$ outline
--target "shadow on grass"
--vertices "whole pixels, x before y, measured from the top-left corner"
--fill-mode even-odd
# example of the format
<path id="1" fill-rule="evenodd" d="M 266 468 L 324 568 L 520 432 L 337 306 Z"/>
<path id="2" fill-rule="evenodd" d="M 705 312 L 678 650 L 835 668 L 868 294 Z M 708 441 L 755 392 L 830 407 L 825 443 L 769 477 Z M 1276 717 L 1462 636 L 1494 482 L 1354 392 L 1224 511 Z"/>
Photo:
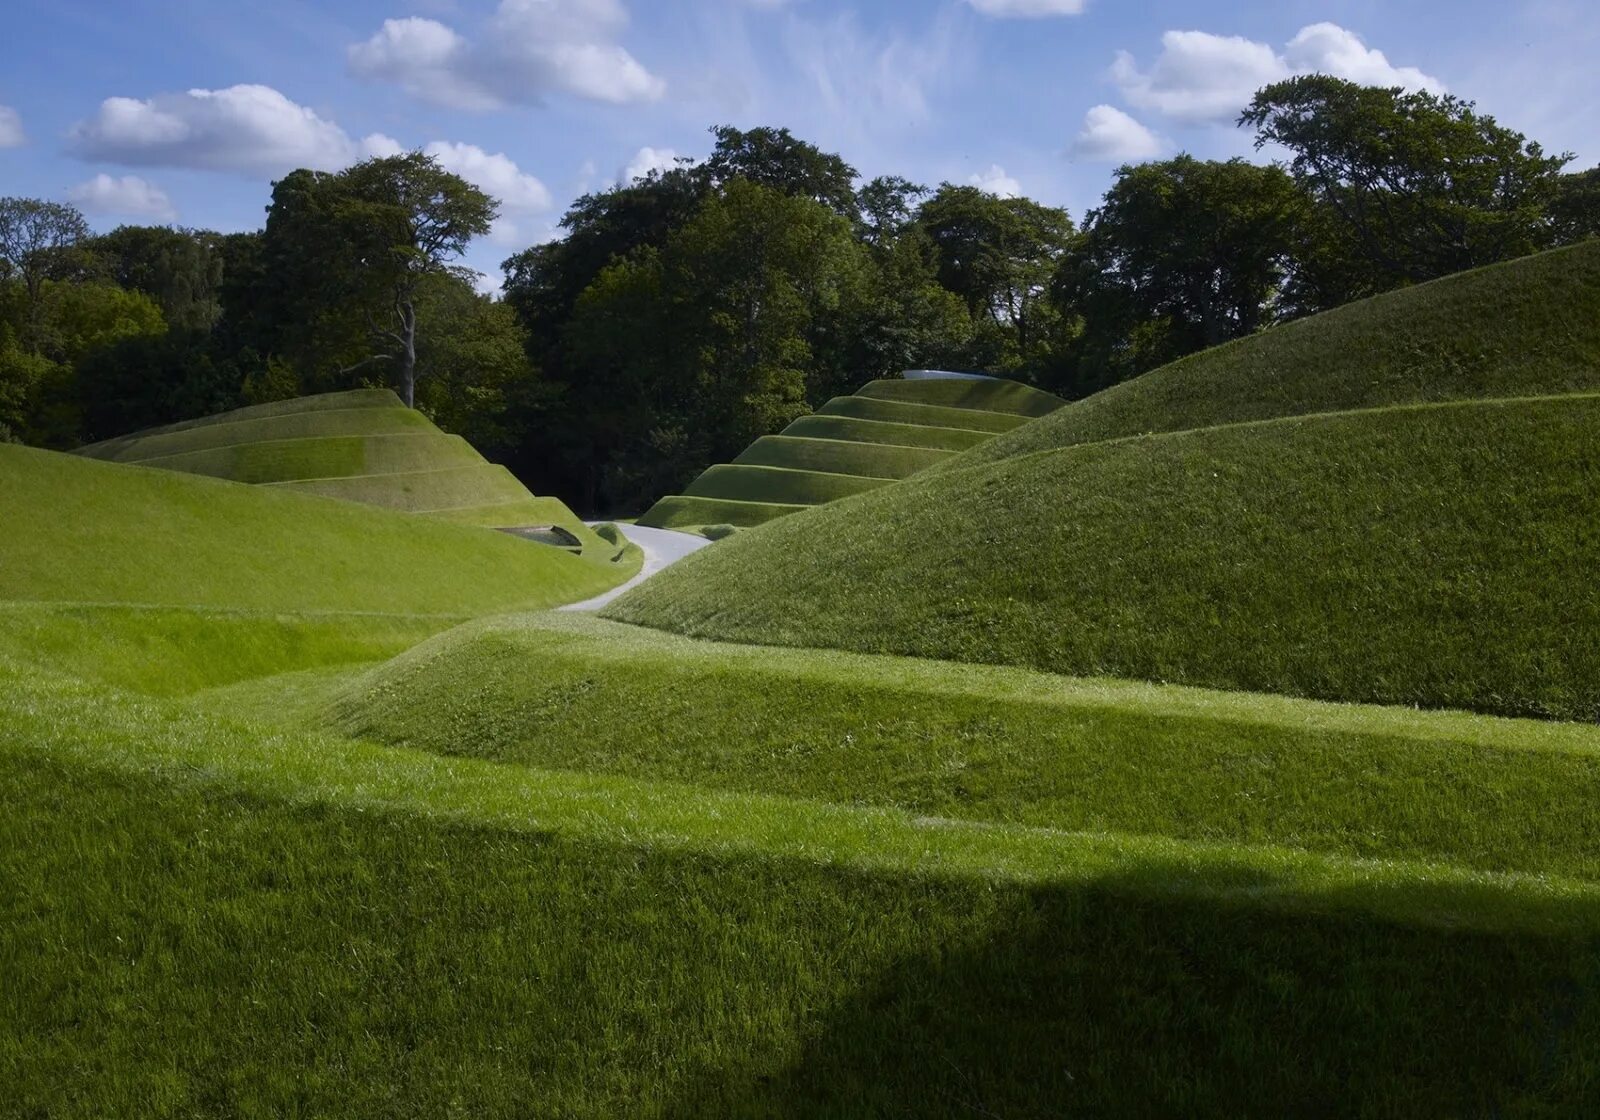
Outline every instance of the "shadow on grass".
<path id="1" fill-rule="evenodd" d="M 796 1061 L 771 1075 L 733 1084 L 710 1075 L 669 1115 L 792 1118 L 888 1116 L 993 1117 L 1126 1116 L 1572 1116 L 1600 1114 L 1600 948 L 1592 938 L 1561 939 L 1406 927 L 1345 916 L 1264 913 L 1260 909 L 1132 898 L 1113 886 L 1089 891 L 1034 891 L 984 941 L 900 960 L 841 1005 L 825 1013 Z"/>

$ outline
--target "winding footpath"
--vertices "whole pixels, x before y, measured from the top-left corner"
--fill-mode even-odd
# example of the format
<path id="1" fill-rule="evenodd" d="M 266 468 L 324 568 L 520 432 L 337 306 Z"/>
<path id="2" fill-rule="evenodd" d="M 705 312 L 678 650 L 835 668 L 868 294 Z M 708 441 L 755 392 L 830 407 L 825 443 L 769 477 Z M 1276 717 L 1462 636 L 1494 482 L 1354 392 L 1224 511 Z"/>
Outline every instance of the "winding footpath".
<path id="1" fill-rule="evenodd" d="M 626 582 L 598 596 L 557 608 L 566 611 L 597 611 L 616 598 L 682 558 L 712 543 L 699 535 L 622 523 L 619 528 L 627 539 L 640 547 L 645 556 L 639 572 Z"/>

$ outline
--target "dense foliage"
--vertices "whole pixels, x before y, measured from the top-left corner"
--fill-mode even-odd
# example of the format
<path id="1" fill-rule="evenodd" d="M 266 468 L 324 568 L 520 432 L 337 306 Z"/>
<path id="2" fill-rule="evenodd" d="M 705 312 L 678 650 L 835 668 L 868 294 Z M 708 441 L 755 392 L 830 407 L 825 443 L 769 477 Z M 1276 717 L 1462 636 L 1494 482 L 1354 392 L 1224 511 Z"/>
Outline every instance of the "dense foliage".
<path id="1" fill-rule="evenodd" d="M 1366 296 L 1600 233 L 1600 168 L 1581 173 L 1461 99 L 1305 76 L 1261 89 L 1239 122 L 1290 157 L 1279 166 L 1178 157 L 1119 169 L 1103 201 L 1076 227 L 1066 211 L 949 182 L 932 189 L 891 174 L 865 182 L 848 162 L 778 128 L 714 127 L 711 155 L 579 197 L 561 220 L 564 236 L 506 259 L 502 300 L 479 293 L 459 257 L 495 216 L 496 202 L 419 153 L 369 160 L 336 174 L 297 169 L 274 184 L 264 229 L 246 234 L 129 226 L 95 237 L 72 207 L 30 199 L 0 199 L 0 436 L 57 448 L 243 404 L 369 385 L 391 385 L 440 423 L 582 511 L 637 512 L 757 438 L 870 381 L 916 365 L 988 370 L 1073 398 L 1087 395 L 1193 352 Z"/>

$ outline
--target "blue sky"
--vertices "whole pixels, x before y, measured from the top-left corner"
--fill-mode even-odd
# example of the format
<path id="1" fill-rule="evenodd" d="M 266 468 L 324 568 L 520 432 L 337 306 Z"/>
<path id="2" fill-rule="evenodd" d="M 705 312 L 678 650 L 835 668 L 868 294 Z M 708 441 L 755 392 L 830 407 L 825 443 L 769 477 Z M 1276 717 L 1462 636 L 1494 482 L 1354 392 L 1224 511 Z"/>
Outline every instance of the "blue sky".
<path id="1" fill-rule="evenodd" d="M 336 5 L 290 0 L 252 6 L 206 0 L 27 0 L 7 17 L 11 44 L 0 80 L 0 192 L 75 201 L 98 228 L 157 220 L 232 231 L 260 226 L 272 179 L 296 166 L 338 167 L 364 155 L 421 147 L 502 199 L 504 216 L 492 237 L 475 246 L 469 262 L 493 274 L 508 253 L 549 237 L 571 198 L 674 156 L 703 157 L 711 124 L 779 125 L 846 158 L 866 176 L 894 172 L 925 183 L 970 182 L 1067 207 L 1076 221 L 1101 196 L 1117 164 L 1184 151 L 1215 157 L 1255 154 L 1232 120 L 1255 85 L 1292 73 L 1323 69 L 1357 79 L 1449 90 L 1585 167 L 1600 163 L 1600 9 L 1590 0 L 1135 2 L 1112 0 L 364 0 Z"/>

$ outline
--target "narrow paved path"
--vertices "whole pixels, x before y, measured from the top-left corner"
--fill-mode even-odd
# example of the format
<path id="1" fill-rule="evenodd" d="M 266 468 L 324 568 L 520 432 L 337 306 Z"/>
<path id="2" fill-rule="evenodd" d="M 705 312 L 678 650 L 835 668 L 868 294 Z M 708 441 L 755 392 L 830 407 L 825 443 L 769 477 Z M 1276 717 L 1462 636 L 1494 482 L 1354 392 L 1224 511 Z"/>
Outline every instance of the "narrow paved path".
<path id="1" fill-rule="evenodd" d="M 618 526 L 628 540 L 639 546 L 644 554 L 644 561 L 638 574 L 623 584 L 599 596 L 557 608 L 569 611 L 596 611 L 631 588 L 641 583 L 666 567 L 712 542 L 698 535 L 669 530 L 623 524 Z"/>

